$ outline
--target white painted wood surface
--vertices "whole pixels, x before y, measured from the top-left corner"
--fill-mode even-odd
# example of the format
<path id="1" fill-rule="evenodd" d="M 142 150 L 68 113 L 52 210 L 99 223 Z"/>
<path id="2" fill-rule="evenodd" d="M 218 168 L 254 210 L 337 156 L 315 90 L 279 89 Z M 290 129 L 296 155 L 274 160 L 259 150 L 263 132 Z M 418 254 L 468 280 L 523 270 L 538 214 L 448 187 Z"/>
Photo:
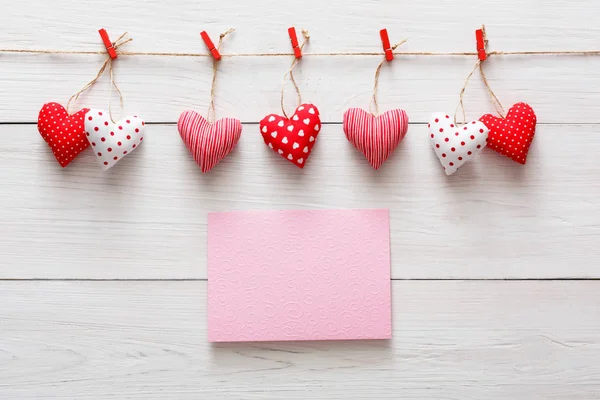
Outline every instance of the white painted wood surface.
<path id="1" fill-rule="evenodd" d="M 86 399 L 124 398 L 135 399 L 393 399 L 403 398 L 450 399 L 597 399 L 599 392 L 600 314 L 598 310 L 600 295 L 596 282 L 412 281 L 393 281 L 394 337 L 388 341 L 361 341 L 231 344 L 210 345 L 207 341 L 205 296 L 207 282 L 3 282 L 0 286 L 3 295 L 0 388 L 3 399 L 71 398 Z"/>
<path id="2" fill-rule="evenodd" d="M 526 168 L 488 149 L 448 179 L 430 147 L 426 125 L 412 125 L 396 153 L 379 171 L 373 171 L 362 155 L 347 142 L 340 125 L 325 125 L 305 170 L 296 169 L 264 145 L 256 124 L 246 124 L 238 148 L 208 175 L 202 175 L 181 141 L 175 125 L 150 125 L 143 145 L 106 174 L 98 166 L 95 157 L 88 151 L 63 171 L 38 135 L 35 125 L 0 127 L 0 176 L 4 186 L 0 194 L 0 251 L 7 261 L 0 266 L 0 275 L 9 278 L 162 279 L 206 278 L 206 214 L 213 211 L 267 209 L 388 207 L 391 211 L 392 277 L 400 279 L 479 278 L 600 278 L 600 253 L 596 250 L 600 236 L 600 186 L 588 180 L 600 174 L 600 165 L 592 148 L 600 147 L 599 125 L 540 125 Z M 562 142 L 564 135 L 571 138 L 567 147 Z"/>
<path id="3" fill-rule="evenodd" d="M 236 116 L 246 124 L 238 148 L 210 174 L 203 176 L 181 143 L 174 123 L 183 109 L 207 110 L 211 63 L 208 57 L 120 57 L 114 66 L 128 112 L 138 112 L 151 123 L 144 145 L 110 172 L 102 173 L 88 152 L 62 171 L 37 133 L 36 116 L 44 101 L 65 101 L 96 74 L 103 57 L 90 55 L 29 55 L 0 53 L 0 400 L 41 398 L 238 399 L 398 399 L 596 399 L 600 397 L 600 312 L 600 191 L 598 153 L 600 146 L 600 57 L 560 56 L 494 56 L 484 65 L 491 85 L 505 106 L 524 100 L 535 108 L 540 123 L 527 166 L 520 166 L 488 150 L 449 179 L 443 173 L 426 139 L 426 122 L 433 111 L 453 112 L 463 81 L 475 61 L 467 57 L 398 57 L 382 70 L 380 88 L 381 109 L 405 107 L 412 122 L 406 140 L 378 173 L 345 141 L 340 122 L 345 108 L 367 107 L 378 57 L 305 56 L 296 72 L 305 100 L 318 104 L 325 126 L 307 166 L 302 172 L 280 159 L 263 145 L 255 123 L 267 113 L 278 112 L 280 83 L 291 57 L 225 57 L 218 68 L 217 115 Z M 409 39 L 398 51 L 474 51 L 473 30 L 485 22 L 492 50 L 600 50 L 599 3 L 595 1 L 480 0 L 378 1 L 243 2 L 238 0 L 121 2 L 61 0 L 52 2 L 12 2 L 2 5 L 0 48 L 101 50 L 97 29 L 104 26 L 113 38 L 128 30 L 134 39 L 123 50 L 206 53 L 198 32 L 206 28 L 213 38 L 232 26 L 238 30 L 225 41 L 222 53 L 290 52 L 287 26 L 308 28 L 312 37 L 305 53 L 381 51 L 377 30 L 387 26 L 392 40 Z M 387 342 L 262 343 L 210 346 L 206 340 L 206 212 L 227 210 L 386 207 L 391 208 L 394 339 Z M 471 119 L 493 109 L 477 73 L 465 93 L 466 106 Z M 107 77 L 81 99 L 81 106 L 107 107 Z"/>

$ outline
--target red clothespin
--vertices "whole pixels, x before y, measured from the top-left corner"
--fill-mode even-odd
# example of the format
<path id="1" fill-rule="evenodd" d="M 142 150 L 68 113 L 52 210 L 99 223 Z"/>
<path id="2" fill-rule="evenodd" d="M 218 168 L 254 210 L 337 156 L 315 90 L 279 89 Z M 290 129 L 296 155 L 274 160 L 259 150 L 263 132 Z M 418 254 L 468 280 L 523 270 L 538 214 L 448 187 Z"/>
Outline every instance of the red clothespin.
<path id="1" fill-rule="evenodd" d="M 103 28 L 99 30 L 99 33 L 106 48 L 108 53 L 111 58 L 112 59 L 116 59 L 117 55 L 116 51 L 113 46 L 112 42 L 111 42 L 105 29 Z"/>
<path id="2" fill-rule="evenodd" d="M 219 61 L 221 58 L 221 56 L 219 52 L 216 48 L 215 46 L 206 32 L 207 31 L 202 31 L 200 34 L 207 47 L 211 53 L 215 60 Z"/>
<path id="3" fill-rule="evenodd" d="M 387 31 L 387 29 L 381 29 L 380 31 L 380 35 L 382 42 L 383 48 L 385 53 L 385 57 L 387 61 L 390 61 L 394 59 L 393 50 L 392 50 Z"/>
<path id="4" fill-rule="evenodd" d="M 485 48 L 485 32 L 483 26 L 482 28 L 475 31 L 476 35 L 478 57 L 480 61 L 485 61 L 487 57 L 487 56 Z"/>
<path id="5" fill-rule="evenodd" d="M 295 28 L 294 27 L 290 27 L 289 29 L 288 27 L 288 32 L 294 52 L 295 58 L 299 59 L 300 58 L 302 57 L 301 49 L 299 46 Z"/>

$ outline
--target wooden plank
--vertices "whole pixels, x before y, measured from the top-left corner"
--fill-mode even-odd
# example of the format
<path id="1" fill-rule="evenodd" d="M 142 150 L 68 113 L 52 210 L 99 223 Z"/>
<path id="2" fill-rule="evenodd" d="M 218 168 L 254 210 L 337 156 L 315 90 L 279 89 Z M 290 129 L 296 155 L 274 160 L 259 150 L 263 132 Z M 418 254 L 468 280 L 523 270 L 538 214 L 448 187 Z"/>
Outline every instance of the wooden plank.
<path id="1" fill-rule="evenodd" d="M 600 169 L 594 149 L 599 146 L 598 125 L 540 125 L 526 167 L 517 164 L 488 149 L 454 175 L 446 178 L 429 146 L 426 125 L 411 125 L 406 138 L 380 171 L 375 172 L 345 138 L 340 125 L 325 125 L 305 170 L 299 170 L 265 147 L 256 125 L 245 125 L 241 140 L 234 152 L 207 175 L 202 175 L 181 142 L 175 125 L 148 126 L 145 144 L 107 173 L 102 172 L 89 150 L 64 170 L 59 167 L 33 125 L 0 126 L 0 278 L 22 279 L 37 278 L 131 279 L 140 278 L 206 278 L 206 216 L 209 211 L 322 208 L 391 208 L 392 274 L 394 279 L 495 278 L 600 278 L 597 244 L 600 237 L 600 187 L 596 182 Z"/>
<path id="2" fill-rule="evenodd" d="M 213 38 L 230 27 L 236 28 L 237 32 L 225 42 L 223 53 L 292 52 L 286 29 L 291 25 L 309 30 L 312 38 L 307 51 L 321 52 L 344 51 L 381 51 L 379 28 L 388 28 L 392 43 L 408 36 L 412 50 L 435 51 L 475 51 L 474 29 L 485 23 L 492 50 L 579 50 L 596 48 L 599 29 L 596 19 L 600 6 L 595 0 L 578 1 L 577 6 L 567 0 L 558 0 L 540 8 L 538 0 L 509 0 L 483 3 L 477 0 L 455 0 L 450 8 L 445 0 L 413 1 L 401 8 L 395 0 L 382 0 L 367 6 L 360 0 L 331 1 L 307 0 L 296 6 L 282 5 L 278 0 L 261 0 L 259 6 L 250 2 L 211 0 L 200 2 L 192 0 L 178 0 L 169 4 L 159 0 L 123 3 L 116 0 L 106 0 L 91 12 L 88 4 L 75 0 L 62 0 L 60 14 L 51 3 L 43 2 L 35 3 L 35 13 L 31 13 L 31 4 L 16 2 L 4 5 L 3 12 L 7 28 L 0 39 L 1 47 L 36 47 L 86 50 L 103 49 L 97 30 L 104 26 L 114 40 L 121 32 L 128 31 L 135 40 L 127 48 L 138 51 L 187 52 L 206 52 L 199 35 L 200 30 L 207 30 Z"/>
<path id="3" fill-rule="evenodd" d="M 597 361 L 600 356 L 600 316 L 596 306 L 600 301 L 600 283 L 595 281 L 505 282 L 412 282 L 393 282 L 394 337 L 388 341 L 208 344 L 206 328 L 206 282 L 0 282 L 0 397 L 4 399 L 72 398 L 87 399 L 123 398 L 152 400 L 213 398 L 226 399 L 361 399 L 436 398 L 459 399 L 595 399 L 600 392 L 600 368 Z"/>
<path id="4" fill-rule="evenodd" d="M 132 51 L 207 52 L 197 33 L 205 28 L 214 36 L 232 26 L 239 28 L 224 44 L 223 53 L 290 52 L 291 48 L 285 29 L 292 23 L 311 29 L 312 39 L 305 52 L 382 51 L 377 31 L 387 26 L 394 42 L 406 37 L 409 41 L 400 48 L 405 51 L 475 51 L 474 29 L 486 22 L 491 50 L 523 51 L 536 50 L 588 50 L 597 48 L 600 31 L 595 17 L 600 11 L 600 4 L 592 0 L 574 6 L 567 0 L 553 2 L 552 6 L 540 7 L 536 0 L 509 0 L 483 5 L 477 0 L 460 0 L 453 2 L 453 9 L 460 10 L 460 18 L 451 18 L 445 1 L 414 2 L 402 8 L 393 0 L 385 0 L 368 7 L 360 0 L 322 2 L 318 0 L 304 1 L 301 7 L 287 7 L 273 0 L 263 0 L 258 8 L 253 2 L 236 2 L 179 0 L 175 3 L 152 0 L 141 6 L 136 2 L 105 1 L 90 14 L 88 4 L 73 0 L 64 0 L 58 14 L 53 3 L 36 4 L 36 14 L 31 14 L 28 2 L 15 2 L 4 8 L 5 34 L 0 37 L 0 47 L 98 51 L 104 49 L 96 30 L 105 26 L 114 38 L 126 29 L 136 39 L 125 48 Z M 589 89 L 600 85 L 599 57 L 574 56 L 493 56 L 486 64 L 487 75 L 494 90 L 507 107 L 520 100 L 531 103 L 543 123 L 600 123 L 596 105 L 600 103 L 600 92 Z M 127 112 L 135 112 L 152 122 L 175 122 L 181 112 L 190 107 L 207 110 L 213 62 L 208 58 L 154 57 L 123 57 L 115 62 L 116 78 L 125 96 Z M 101 56 L 2 54 L 2 73 L 0 77 L 0 122 L 35 122 L 41 105 L 48 101 L 65 101 L 94 76 L 102 62 Z M 474 57 L 399 57 L 382 70 L 380 92 L 382 108 L 404 107 L 413 122 L 426 122 L 432 112 L 454 110 L 465 78 L 475 62 Z M 318 104 L 325 122 L 340 122 L 347 107 L 368 105 L 374 71 L 380 56 L 365 57 L 305 57 L 297 71 L 304 99 Z M 290 57 L 225 58 L 220 65 L 217 106 L 220 115 L 236 116 L 246 122 L 257 122 L 266 114 L 279 111 L 279 94 L 281 80 L 291 61 Z M 475 75 L 466 94 L 466 105 L 473 119 L 493 109 L 479 77 Z M 105 77 L 80 103 L 90 107 L 107 107 L 108 81 Z M 149 23 L 159 16 L 161 23 Z"/>
<path id="5" fill-rule="evenodd" d="M 506 107 L 520 101 L 530 103 L 542 123 L 600 123 L 596 105 L 600 103 L 600 93 L 589 88 L 600 86 L 599 58 L 572 57 L 492 58 L 486 65 L 486 73 L 493 89 Z M 176 122 L 180 114 L 188 108 L 207 111 L 213 62 L 206 58 L 122 57 L 115 65 L 117 82 L 124 95 L 126 113 L 136 113 L 151 122 Z M 3 72 L 0 76 L 0 84 L 3 89 L 0 93 L 0 122 L 37 122 L 38 112 L 45 102 L 56 101 L 66 105 L 68 98 L 94 77 L 103 60 L 98 56 L 13 55 L 2 56 Z M 460 90 L 475 61 L 469 58 L 400 58 L 383 68 L 380 78 L 379 101 L 383 110 L 393 108 L 405 108 L 412 122 L 427 122 L 433 112 L 453 112 L 458 103 Z M 344 111 L 351 107 L 368 107 L 373 87 L 373 76 L 380 57 L 305 57 L 296 74 L 304 101 L 317 104 L 323 122 L 341 122 Z M 281 113 L 279 102 L 282 78 L 289 67 L 290 59 L 280 57 L 243 57 L 224 59 L 219 68 L 217 96 L 217 112 L 219 116 L 234 116 L 245 122 L 257 122 L 269 113 Z M 469 117 L 475 119 L 494 110 L 490 98 L 477 73 L 465 93 L 465 105 Z M 79 107 L 107 108 L 109 81 L 106 76 L 78 102 Z M 296 106 L 292 85 L 287 82 L 286 106 L 290 112 Z M 118 99 L 114 91 L 112 101 L 118 115 Z M 564 108 L 568 97 L 568 113 Z"/>

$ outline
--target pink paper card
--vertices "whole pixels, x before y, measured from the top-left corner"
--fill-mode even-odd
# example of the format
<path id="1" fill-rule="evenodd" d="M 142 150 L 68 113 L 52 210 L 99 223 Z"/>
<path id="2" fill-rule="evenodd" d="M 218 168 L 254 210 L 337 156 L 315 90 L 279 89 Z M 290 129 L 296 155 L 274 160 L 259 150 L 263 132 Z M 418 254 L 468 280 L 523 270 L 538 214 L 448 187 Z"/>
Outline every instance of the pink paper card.
<path id="1" fill-rule="evenodd" d="M 208 217 L 208 339 L 212 342 L 313 340 L 391 339 L 391 319 L 389 217 L 389 210 L 372 210 L 356 210 L 270 211 L 210 213 Z"/>

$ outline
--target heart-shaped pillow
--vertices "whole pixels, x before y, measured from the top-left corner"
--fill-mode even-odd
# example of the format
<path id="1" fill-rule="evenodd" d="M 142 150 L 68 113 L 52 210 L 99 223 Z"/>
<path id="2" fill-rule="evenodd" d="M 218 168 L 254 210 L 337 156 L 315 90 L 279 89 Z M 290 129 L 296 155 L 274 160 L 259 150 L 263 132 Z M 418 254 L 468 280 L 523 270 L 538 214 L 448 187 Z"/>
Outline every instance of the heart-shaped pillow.
<path id="1" fill-rule="evenodd" d="M 186 146 L 192 154 L 194 159 L 204 174 L 209 171 L 231 152 L 239 140 L 241 135 L 242 127 L 240 120 L 233 118 L 223 118 L 211 124 L 201 115 L 194 111 L 190 110 L 182 113 L 178 121 L 178 128 L 180 135 Z"/>
<path id="2" fill-rule="evenodd" d="M 272 149 L 286 159 L 298 167 L 303 168 L 311 152 L 317 138 L 321 126 L 318 108 L 311 104 L 302 104 L 296 110 L 293 116 L 289 119 L 278 115 L 272 114 L 268 115 L 260 121 L 260 130 L 265 143 Z"/>
<path id="3" fill-rule="evenodd" d="M 364 154 L 368 161 L 375 170 L 378 170 L 383 163 L 392 153 L 406 134 L 408 127 L 408 118 L 406 112 L 400 109 L 390 110 L 376 117 L 370 113 L 360 108 L 351 108 L 344 113 L 343 120 L 343 128 L 347 138 L 358 150 Z"/>
<path id="4" fill-rule="evenodd" d="M 532 107 L 525 103 L 520 102 L 514 105 L 509 109 L 505 118 L 497 117 L 491 114 L 487 114 L 481 117 L 480 121 L 486 125 L 490 130 L 487 143 L 488 147 L 504 155 L 521 164 L 525 164 L 529 149 L 534 137 L 537 119 Z"/>
<path id="5" fill-rule="evenodd" d="M 95 109 L 90 109 L 86 115 L 85 120 L 85 132 L 94 152 L 103 168 L 107 169 L 111 167 L 128 154 L 129 154 L 142 142 L 145 123 L 142 119 L 137 116 L 128 116 L 115 123 L 112 122 L 108 113 L 103 110 Z"/>
<path id="6" fill-rule="evenodd" d="M 55 102 L 45 103 L 40 111 L 38 117 L 38 129 L 42 137 L 51 149 L 55 157 L 61 166 L 66 167 L 75 157 L 89 146 L 84 131 L 84 116 L 90 109 L 84 108 L 70 116 L 63 106 Z"/>
<path id="7" fill-rule="evenodd" d="M 485 147 L 489 130 L 481 121 L 474 121 L 467 123 L 462 126 L 456 126 L 454 122 L 449 115 L 441 113 L 436 113 L 431 118 L 429 125 L 430 142 L 445 171 L 446 175 L 451 175 L 461 166 L 470 159 L 472 158 Z"/>

